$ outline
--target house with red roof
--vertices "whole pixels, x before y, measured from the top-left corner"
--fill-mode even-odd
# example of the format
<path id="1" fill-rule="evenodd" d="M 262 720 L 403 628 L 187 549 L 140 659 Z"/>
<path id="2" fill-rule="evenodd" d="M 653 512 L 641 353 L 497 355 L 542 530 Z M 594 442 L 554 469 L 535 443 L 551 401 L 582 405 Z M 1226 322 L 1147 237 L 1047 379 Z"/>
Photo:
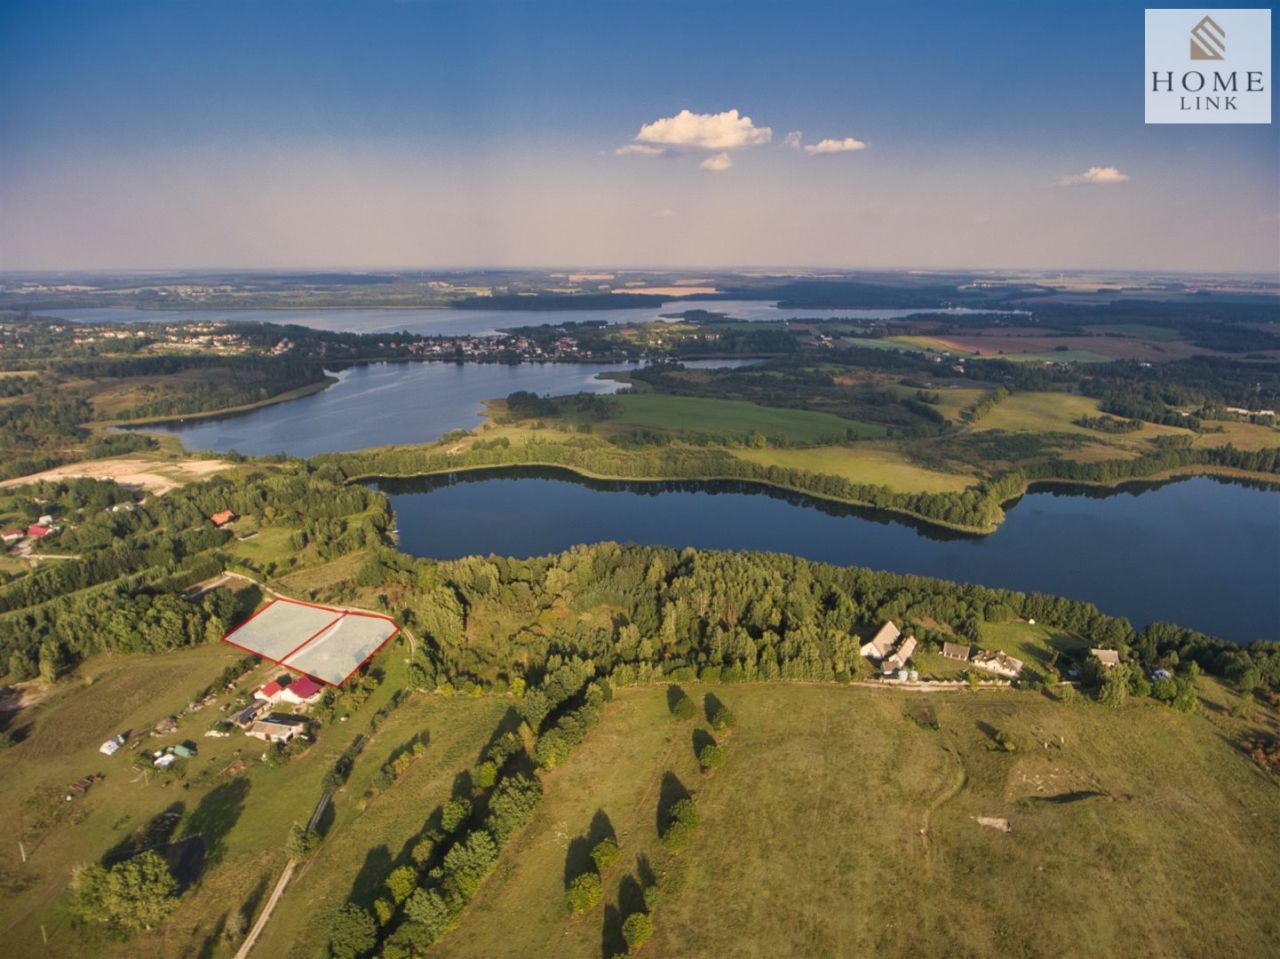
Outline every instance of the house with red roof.
<path id="1" fill-rule="evenodd" d="M 269 703 L 276 703 L 280 701 L 284 692 L 286 687 L 277 680 L 273 680 L 256 690 L 254 694 L 255 699 L 263 700 Z"/>
<path id="2" fill-rule="evenodd" d="M 41 539 L 47 536 L 54 531 L 53 527 L 39 524 L 29 525 L 26 531 L 27 536 L 34 539 Z"/>
<path id="3" fill-rule="evenodd" d="M 238 518 L 237 514 L 231 510 L 225 510 L 213 514 L 209 519 L 215 527 L 221 528 L 229 524 Z"/>
<path id="4" fill-rule="evenodd" d="M 25 532 L 21 529 L 11 529 L 0 532 L 0 540 L 7 544 L 19 541 L 25 536 Z"/>
<path id="5" fill-rule="evenodd" d="M 306 705 L 316 702 L 323 693 L 323 686 L 308 676 L 302 676 L 292 682 L 281 691 L 280 700 L 298 705 Z"/>

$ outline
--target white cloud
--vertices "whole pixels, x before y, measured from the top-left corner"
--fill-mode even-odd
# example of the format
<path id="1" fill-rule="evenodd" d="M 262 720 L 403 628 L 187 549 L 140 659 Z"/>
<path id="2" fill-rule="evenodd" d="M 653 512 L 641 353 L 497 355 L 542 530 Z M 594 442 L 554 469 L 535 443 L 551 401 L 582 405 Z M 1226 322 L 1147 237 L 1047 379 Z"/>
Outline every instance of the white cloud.
<path id="1" fill-rule="evenodd" d="M 677 216 L 676 211 L 669 207 L 664 207 L 655 211 L 652 215 L 655 218 L 671 218 Z"/>
<path id="2" fill-rule="evenodd" d="M 771 127 L 757 127 L 749 117 L 743 116 L 735 109 L 716 114 L 698 114 L 685 109 L 673 117 L 659 119 L 642 126 L 635 138 L 636 143 L 653 147 L 694 150 L 725 151 L 769 142 L 772 135 Z"/>
<path id="3" fill-rule="evenodd" d="M 851 137 L 840 139 L 826 138 L 817 143 L 804 146 L 804 152 L 810 156 L 858 151 L 866 147 L 866 143 Z"/>
<path id="4" fill-rule="evenodd" d="M 1104 185 L 1124 182 L 1130 179 L 1128 175 L 1121 172 L 1114 166 L 1104 167 L 1092 166 L 1085 173 L 1064 176 L 1060 178 L 1059 185 L 1063 186 L 1084 185 Z"/>
<path id="5" fill-rule="evenodd" d="M 665 151 L 661 148 L 638 143 L 633 143 L 617 148 L 614 153 L 619 156 L 628 155 L 640 155 L 652 157 L 662 155 Z"/>
<path id="6" fill-rule="evenodd" d="M 706 171 L 715 172 L 722 172 L 731 168 L 732 164 L 732 160 L 727 152 L 721 152 L 705 158 L 700 164 L 700 168 Z"/>
<path id="7" fill-rule="evenodd" d="M 795 150 L 800 150 L 802 143 L 802 131 L 792 131 L 787 133 L 783 139 L 784 144 L 788 147 Z"/>

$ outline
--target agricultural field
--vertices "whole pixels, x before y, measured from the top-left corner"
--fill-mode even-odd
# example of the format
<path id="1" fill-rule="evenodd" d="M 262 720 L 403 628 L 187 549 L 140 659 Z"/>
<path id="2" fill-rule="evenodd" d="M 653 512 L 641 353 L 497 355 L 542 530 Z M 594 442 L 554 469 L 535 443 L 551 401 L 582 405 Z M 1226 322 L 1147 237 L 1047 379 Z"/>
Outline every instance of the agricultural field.
<path id="1" fill-rule="evenodd" d="M 1098 442 L 1123 448 L 1146 447 L 1145 441 L 1166 435 L 1194 436 L 1189 430 L 1145 422 L 1140 429 L 1131 433 L 1108 434 L 1079 425 L 1074 421 L 1082 417 L 1102 416 L 1096 399 L 1073 394 L 1053 392 L 1016 392 L 998 403 L 978 421 L 974 429 L 1040 433 L 1060 432 L 1079 435 Z"/>
<path id="2" fill-rule="evenodd" d="M 730 703 L 739 721 L 726 743 L 728 763 L 709 777 L 698 772 L 693 746 L 708 734 L 700 722 L 674 722 L 663 688 L 622 690 L 567 765 L 544 776 L 545 794 L 534 821 L 508 848 L 454 931 L 432 951 L 442 957 L 609 957 L 619 950 L 621 914 L 640 908 L 642 884 L 656 877 L 663 895 L 653 912 L 652 954 L 689 956 L 888 955 L 1058 955 L 1064 941 L 1088 955 L 1262 955 L 1274 948 L 1280 927 L 1267 899 L 1280 877 L 1280 792 L 1205 719 L 1149 704 L 1123 707 L 1124 716 L 1092 704 L 1058 705 L 1036 694 L 997 690 L 926 695 L 883 690 L 776 684 L 687 689 L 698 703 L 708 691 Z M 624 855 L 605 875 L 603 907 L 570 919 L 562 902 L 566 878 L 583 870 L 592 842 L 615 835 Z M 695 797 L 701 821 L 686 852 L 673 856 L 657 842 L 659 809 L 687 791 Z M 1215 922 L 1217 896 L 1228 885 L 1240 896 L 1233 924 Z M 996 731 L 1012 735 L 1015 752 L 994 749 Z"/>

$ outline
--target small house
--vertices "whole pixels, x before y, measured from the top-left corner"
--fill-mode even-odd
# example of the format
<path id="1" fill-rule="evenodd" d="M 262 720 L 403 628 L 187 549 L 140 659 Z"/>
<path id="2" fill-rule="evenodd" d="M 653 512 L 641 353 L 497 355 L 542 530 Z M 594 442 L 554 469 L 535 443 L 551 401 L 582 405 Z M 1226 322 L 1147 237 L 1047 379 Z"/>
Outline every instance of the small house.
<path id="1" fill-rule="evenodd" d="M 0 532 L 0 538 L 4 543 L 9 544 L 16 542 L 24 538 L 25 534 L 22 529 L 11 529 Z"/>
<path id="2" fill-rule="evenodd" d="M 297 705 L 306 705 L 316 702 L 323 693 L 323 686 L 308 676 L 304 676 L 295 680 L 287 686 L 282 688 L 277 700 Z"/>
<path id="3" fill-rule="evenodd" d="M 39 524 L 33 524 L 27 527 L 26 534 L 29 538 L 38 539 L 42 539 L 49 535 L 54 531 L 51 526 Z"/>
<path id="4" fill-rule="evenodd" d="M 306 725 L 306 720 L 298 716 L 275 714 L 270 714 L 266 718 L 254 721 L 246 734 L 270 742 L 286 743 L 305 731 Z"/>
<path id="5" fill-rule="evenodd" d="M 54 520 L 51 514 L 43 514 L 37 520 L 37 524 L 50 527 L 54 526 Z"/>
<path id="6" fill-rule="evenodd" d="M 962 662 L 968 662 L 970 654 L 970 646 L 967 644 L 961 644 L 948 642 L 944 642 L 942 652 L 942 656 L 945 658 Z"/>
<path id="7" fill-rule="evenodd" d="M 225 510 L 213 514 L 209 519 L 216 528 L 222 528 L 235 521 L 238 517 L 234 511 L 229 510 Z"/>
<path id="8" fill-rule="evenodd" d="M 889 621 L 884 624 L 870 641 L 861 646 L 860 651 L 862 656 L 877 660 L 883 660 L 890 652 L 900 636 L 900 631 L 893 622 Z"/>
<path id="9" fill-rule="evenodd" d="M 1118 651 L 1109 649 L 1097 648 L 1090 648 L 1090 655 L 1097 659 L 1104 668 L 1110 669 L 1120 664 L 1120 655 Z"/>
<path id="10" fill-rule="evenodd" d="M 286 687 L 277 680 L 273 680 L 254 691 L 254 697 L 265 702 L 274 704 L 281 700 Z"/>
<path id="11" fill-rule="evenodd" d="M 1025 665 L 1022 661 L 1010 656 L 1002 651 L 984 651 L 979 652 L 972 657 L 970 661 L 974 667 L 1007 678 L 1016 678 L 1021 672 Z"/>
<path id="12" fill-rule="evenodd" d="M 184 744 L 178 744 L 173 747 L 173 754 L 182 759 L 191 759 L 195 754 L 195 749 Z"/>

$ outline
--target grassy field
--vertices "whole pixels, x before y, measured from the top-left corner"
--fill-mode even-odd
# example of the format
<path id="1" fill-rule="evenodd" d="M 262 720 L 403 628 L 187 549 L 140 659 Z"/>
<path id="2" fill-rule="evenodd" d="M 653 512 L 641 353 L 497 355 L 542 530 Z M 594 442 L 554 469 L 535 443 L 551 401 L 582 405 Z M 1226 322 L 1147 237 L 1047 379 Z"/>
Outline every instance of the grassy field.
<path id="1" fill-rule="evenodd" d="M 282 842 L 291 823 L 307 820 L 321 794 L 321 778 L 348 743 L 366 728 L 370 717 L 403 682 L 402 647 L 392 643 L 378 659 L 388 678 L 347 722 L 324 727 L 317 743 L 299 757 L 277 766 L 259 762 L 265 745 L 238 733 L 221 740 L 202 736 L 232 697 L 222 694 L 216 704 L 182 719 L 176 733 L 145 738 L 147 750 L 189 740 L 198 745 L 198 754 L 180 774 L 141 774 L 130 768 L 131 751 L 106 758 L 96 750 L 106 738 L 125 729 L 144 730 L 180 709 L 242 653 L 222 643 L 162 655 L 95 657 L 45 699 L 19 713 L 15 726 L 22 731 L 22 742 L 0 753 L 0 816 L 11 825 L 11 841 L 0 846 L 0 873 L 7 893 L 0 901 L 0 922 L 16 955 L 83 956 L 86 949 L 105 956 L 218 956 L 232 953 L 221 932 L 240 913 L 251 916 L 286 862 Z M 205 846 L 205 866 L 171 920 L 161 928 L 121 943 L 98 929 L 74 930 L 65 893 L 76 867 L 96 861 L 169 810 L 178 814 L 167 833 L 172 840 L 198 836 Z M 389 721 L 358 761 L 351 788 L 360 790 L 395 746 L 412 735 Z M 447 745 L 455 718 L 465 740 L 489 726 L 487 712 L 471 726 L 466 704 L 436 730 L 429 721 L 425 729 Z M 64 799 L 69 783 L 99 771 L 106 778 L 71 803 Z M 279 671 L 267 663 L 238 684 L 249 690 Z M 336 821 L 345 822 L 354 814 L 344 794 L 335 805 Z M 23 865 L 16 843 L 23 838 L 29 861 Z M 343 878 L 349 884 L 360 867 L 358 862 Z M 423 731 L 411 712 L 407 724 Z M 50 938 L 42 951 L 41 926 Z M 416 765 L 432 763 L 431 752 Z"/>
<path id="2" fill-rule="evenodd" d="M 688 957 L 1059 955 L 1248 956 L 1274 954 L 1280 934 L 1270 895 L 1280 880 L 1280 792 L 1205 719 L 1146 703 L 1111 711 L 1091 704 L 1061 705 L 1034 694 L 1003 691 L 927 695 L 831 686 L 757 685 L 714 689 L 738 714 L 727 766 L 708 778 L 695 771 L 692 724 L 671 721 L 662 689 L 624 690 L 567 765 L 546 777 L 546 795 L 533 824 L 510 845 L 456 931 L 434 950 L 447 957 L 608 957 L 616 950 L 620 913 L 636 907 L 639 877 L 650 869 L 667 881 L 647 955 Z M 580 918 L 567 919 L 561 900 L 566 875 L 582 869 L 588 837 L 615 832 L 625 855 L 605 876 L 605 905 Z M 657 808 L 685 788 L 696 797 L 702 821 L 687 852 L 672 858 L 656 841 Z M 1018 750 L 1010 754 L 990 748 L 995 730 L 1011 732 Z M 941 730 L 922 729 L 907 713 L 932 708 Z M 1220 922 L 1221 896 L 1231 890 L 1232 922 Z M 1008 831 L 979 824 L 978 817 L 1007 821 Z"/>
<path id="3" fill-rule="evenodd" d="M 598 427 L 604 433 L 642 429 L 674 433 L 695 433 L 713 436 L 731 442 L 739 442 L 752 431 L 796 443 L 815 443 L 852 434 L 858 437 L 883 436 L 883 428 L 826 413 L 764 406 L 744 401 L 672 396 L 657 394 L 624 394 L 614 398 L 622 407 L 621 413 Z"/>
<path id="4" fill-rule="evenodd" d="M 975 425 L 978 430 L 996 429 L 1021 432 L 1061 432 L 1085 436 L 1095 441 L 1123 447 L 1133 447 L 1136 442 L 1145 448 L 1143 441 L 1162 435 L 1193 435 L 1188 430 L 1148 423 L 1132 433 L 1108 434 L 1076 424 L 1074 420 L 1086 416 L 1095 417 L 1101 415 L 1097 399 L 1066 393 L 1030 393 L 1022 392 L 1013 394 L 997 404 Z"/>
<path id="5" fill-rule="evenodd" d="M 897 449 L 874 444 L 861 443 L 851 446 L 828 446 L 806 449 L 735 450 L 736 455 L 760 464 L 792 467 L 818 473 L 842 476 L 853 482 L 883 485 L 907 492 L 935 492 L 960 491 L 977 481 L 973 474 L 940 472 L 908 462 Z"/>

